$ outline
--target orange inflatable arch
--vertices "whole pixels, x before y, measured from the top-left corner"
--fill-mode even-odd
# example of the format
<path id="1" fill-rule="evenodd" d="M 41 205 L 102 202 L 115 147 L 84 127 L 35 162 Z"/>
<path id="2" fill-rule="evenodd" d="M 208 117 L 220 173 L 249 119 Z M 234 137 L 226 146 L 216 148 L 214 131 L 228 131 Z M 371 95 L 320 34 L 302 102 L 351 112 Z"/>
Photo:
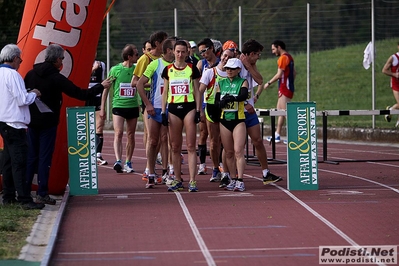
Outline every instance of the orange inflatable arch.
<path id="1" fill-rule="evenodd" d="M 98 0 L 94 1 L 86 0 L 30 0 L 26 2 L 17 43 L 22 51 L 22 57 L 24 61 L 19 70 L 20 74 L 24 77 L 29 70 L 33 68 L 33 64 L 44 61 L 44 50 L 50 44 L 55 43 L 60 45 L 66 50 L 61 73 L 67 77 L 77 85 L 82 88 L 87 88 L 89 82 L 92 64 L 94 60 L 101 29 L 103 19 L 106 8 L 106 0 Z M 69 178 L 68 165 L 67 142 L 66 113 L 66 107 L 75 106 L 83 106 L 83 102 L 63 95 L 63 104 L 60 117 L 60 123 L 58 127 L 55 150 L 50 171 L 49 188 L 49 193 L 57 195 L 64 193 Z"/>

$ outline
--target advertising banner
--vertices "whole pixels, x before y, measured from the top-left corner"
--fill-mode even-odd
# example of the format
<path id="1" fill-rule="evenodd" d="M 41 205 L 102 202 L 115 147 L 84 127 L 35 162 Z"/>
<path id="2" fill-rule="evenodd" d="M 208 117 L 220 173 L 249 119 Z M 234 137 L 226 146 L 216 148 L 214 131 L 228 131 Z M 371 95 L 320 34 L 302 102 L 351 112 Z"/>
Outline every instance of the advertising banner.
<path id="1" fill-rule="evenodd" d="M 96 136 L 95 115 L 95 111 L 94 107 L 83 107 L 79 108 L 67 108 L 68 157 L 69 165 L 69 177 L 70 195 L 87 195 L 98 194 L 97 162 L 96 161 Z"/>
<path id="2" fill-rule="evenodd" d="M 22 51 L 23 65 L 22 63 L 19 69 L 20 74 L 24 77 L 29 70 L 32 69 L 34 64 L 40 62 L 44 62 L 44 51 L 47 46 L 53 43 L 61 45 L 65 50 L 65 56 L 61 73 L 81 88 L 87 88 L 90 78 L 91 70 L 95 55 L 100 34 L 107 1 L 103 0 L 90 1 L 88 0 L 30 0 L 26 2 L 19 33 L 17 44 Z M 49 194 L 54 194 L 58 195 L 64 193 L 68 179 L 68 162 L 66 124 L 66 107 L 73 106 L 83 106 L 84 102 L 63 95 L 63 104 L 61 111 L 55 149 L 50 170 L 49 189 Z"/>
<path id="3" fill-rule="evenodd" d="M 312 102 L 293 102 L 287 104 L 287 158 L 288 190 L 318 190 L 318 169 L 317 146 L 316 113 L 316 104 Z"/>

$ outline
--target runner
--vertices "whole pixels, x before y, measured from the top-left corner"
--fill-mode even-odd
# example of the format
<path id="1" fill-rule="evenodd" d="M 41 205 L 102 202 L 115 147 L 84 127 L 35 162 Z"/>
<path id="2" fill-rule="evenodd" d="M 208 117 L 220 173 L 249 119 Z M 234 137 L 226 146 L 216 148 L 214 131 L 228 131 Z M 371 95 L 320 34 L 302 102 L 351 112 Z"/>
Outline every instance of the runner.
<path id="1" fill-rule="evenodd" d="M 236 58 L 230 58 L 224 66 L 228 77 L 219 81 L 220 94 L 219 98 L 220 98 L 219 106 L 222 111 L 220 119 L 220 133 L 225 153 L 225 164 L 231 173 L 237 173 L 237 177 L 230 180 L 229 184 L 225 188 L 226 190 L 245 191 L 243 176 L 246 164 L 244 154 L 244 149 L 246 141 L 246 132 L 244 107 L 248 94 L 248 83 L 246 79 L 240 77 L 239 73 L 243 67 L 241 61 Z M 230 176 L 230 173 L 225 171 L 226 177 Z"/>
<path id="2" fill-rule="evenodd" d="M 117 173 L 122 173 L 124 169 L 128 173 L 134 172 L 131 161 L 135 146 L 135 134 L 137 122 L 137 118 L 139 117 L 139 106 L 137 93 L 135 87 L 131 87 L 130 83 L 135 66 L 134 63 L 136 63 L 139 55 L 136 46 L 132 44 L 127 44 L 122 51 L 123 62 L 118 64 L 111 68 L 109 75 L 110 78 L 115 79 L 111 87 L 113 91 L 112 107 L 114 135 L 114 151 L 116 159 L 113 168 Z M 127 124 L 126 131 L 127 138 L 126 151 L 126 160 L 123 168 L 122 165 L 122 140 L 124 129 L 124 125 L 125 119 Z M 102 98 L 100 115 L 101 119 L 105 119 L 105 103 L 109 93 L 109 89 L 105 89 Z"/>
<path id="3" fill-rule="evenodd" d="M 221 178 L 221 173 L 219 168 L 221 161 L 220 162 L 221 145 L 219 125 L 220 117 L 220 109 L 216 107 L 215 102 L 215 96 L 216 92 L 219 88 L 218 84 L 220 80 L 227 77 L 227 74 L 224 69 L 224 66 L 227 62 L 227 60 L 234 57 L 234 52 L 230 50 L 225 50 L 222 54 L 221 59 L 218 65 L 210 69 L 205 70 L 201 78 L 200 83 L 200 94 L 205 96 L 206 105 L 205 109 L 206 123 L 209 135 L 210 141 L 210 155 L 213 165 L 213 169 L 212 174 L 210 178 L 210 182 L 219 182 Z"/>
<path id="4" fill-rule="evenodd" d="M 255 100 L 257 100 L 262 90 L 261 86 L 257 86 L 263 84 L 263 78 L 256 66 L 256 62 L 260 57 L 263 47 L 260 43 L 253 39 L 250 39 L 243 44 L 242 55 L 241 53 L 240 59 L 243 65 L 240 73 L 240 77 L 245 78 L 248 83 L 248 97 L 247 102 L 245 105 L 245 111 L 247 132 L 251 139 L 256 151 L 256 153 L 262 168 L 263 184 L 266 185 L 273 182 L 277 182 L 282 180 L 282 178 L 271 173 L 268 167 L 267 155 L 260 132 L 259 120 L 254 108 Z M 229 182 L 228 178 L 222 178 L 220 186 L 226 186 Z M 258 87 L 258 92 L 254 95 L 254 87 Z"/>
<path id="5" fill-rule="evenodd" d="M 175 41 L 171 39 L 166 39 L 163 44 L 163 57 L 155 60 L 150 63 L 137 83 L 137 88 L 144 104 L 145 104 L 148 115 L 147 122 L 148 126 L 147 130 L 148 134 L 148 138 L 146 147 L 147 159 L 147 166 L 149 170 L 148 179 L 146 186 L 146 188 L 152 188 L 157 183 L 162 183 L 162 180 L 166 180 L 168 175 L 167 171 L 168 161 L 168 144 L 167 127 L 163 126 L 161 113 L 162 107 L 162 92 L 164 88 L 164 81 L 161 75 L 164 68 L 173 62 L 174 58 L 173 48 Z M 155 165 L 157 154 L 157 148 L 160 142 L 167 144 L 161 146 L 162 163 L 163 169 L 162 177 L 156 178 L 155 171 Z M 150 81 L 151 79 L 150 97 L 148 98 L 144 88 L 144 85 Z"/>
<path id="6" fill-rule="evenodd" d="M 205 70 L 217 66 L 220 60 L 216 55 L 215 46 L 214 48 L 214 43 L 210 38 L 205 38 L 198 43 L 198 47 L 201 55 L 204 58 L 197 63 L 197 67 L 201 74 L 203 74 Z M 200 160 L 200 164 L 198 170 L 198 175 L 207 175 L 207 170 L 205 162 L 206 158 L 207 149 L 206 142 L 208 137 L 208 133 L 207 126 L 205 122 L 206 118 L 202 118 L 199 124 L 200 134 L 198 142 L 198 155 Z M 206 95 L 202 94 L 201 93 L 201 97 L 203 97 L 202 112 L 204 111 L 206 103 Z"/>
<path id="7" fill-rule="evenodd" d="M 162 45 L 164 41 L 168 36 L 166 32 L 162 31 L 159 31 L 152 33 L 149 40 L 152 48 L 149 52 L 143 54 L 138 60 L 133 75 L 131 82 L 132 88 L 136 87 L 138 81 L 146 69 L 150 62 L 157 59 L 161 57 L 162 53 Z M 147 126 L 148 119 L 143 119 L 144 123 L 144 134 L 143 141 L 145 148 L 147 144 L 147 132 L 148 124 Z M 149 172 L 148 164 L 145 170 L 144 170 L 142 179 L 145 181 L 147 180 L 147 176 Z M 143 117 L 147 117 L 148 115 L 145 109 L 145 105 L 142 103 L 141 108 L 142 106 L 142 111 Z M 150 89 L 150 85 L 148 82 L 144 87 L 148 95 Z M 146 96 L 149 98 L 149 95 Z"/>
<path id="8" fill-rule="evenodd" d="M 195 180 L 196 162 L 196 151 L 195 147 L 196 139 L 196 124 L 200 119 L 201 98 L 199 92 L 199 82 L 200 74 L 197 68 L 185 62 L 188 51 L 188 47 L 185 41 L 177 40 L 174 47 L 175 62 L 164 69 L 162 76 L 164 79 L 164 87 L 162 105 L 162 120 L 164 125 L 169 125 L 169 134 L 172 153 L 173 164 L 176 178 L 168 189 L 170 191 L 182 190 L 183 186 L 181 176 L 181 167 L 180 160 L 182 145 L 182 138 L 183 126 L 185 127 L 186 139 L 186 143 L 188 154 L 188 162 L 190 178 L 188 192 L 194 192 L 198 191 L 197 185 Z M 168 102 L 168 113 L 166 113 L 166 105 Z"/>

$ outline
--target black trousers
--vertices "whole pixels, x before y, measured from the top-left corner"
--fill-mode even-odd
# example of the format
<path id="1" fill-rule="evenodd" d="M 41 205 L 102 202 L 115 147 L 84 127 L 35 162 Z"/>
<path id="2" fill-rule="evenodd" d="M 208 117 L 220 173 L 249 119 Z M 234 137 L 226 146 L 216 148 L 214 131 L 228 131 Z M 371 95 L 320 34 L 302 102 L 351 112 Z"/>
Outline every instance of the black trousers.
<path id="1" fill-rule="evenodd" d="M 0 133 L 3 139 L 4 145 L 2 164 L 3 162 L 2 168 L 3 198 L 3 202 L 13 202 L 17 199 L 19 202 L 24 203 L 32 202 L 33 200 L 30 194 L 26 191 L 25 186 L 27 163 L 27 154 L 28 150 L 26 129 L 16 129 L 7 125 L 6 123 L 0 121 Z"/>

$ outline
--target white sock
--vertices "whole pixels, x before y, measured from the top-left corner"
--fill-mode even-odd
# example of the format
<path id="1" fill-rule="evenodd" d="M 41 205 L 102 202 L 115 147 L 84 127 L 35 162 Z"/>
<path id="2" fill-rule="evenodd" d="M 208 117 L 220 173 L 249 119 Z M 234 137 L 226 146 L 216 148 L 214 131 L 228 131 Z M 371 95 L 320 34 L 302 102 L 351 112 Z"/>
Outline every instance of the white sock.
<path id="1" fill-rule="evenodd" d="M 264 177 L 267 176 L 267 175 L 269 171 L 268 169 L 263 169 L 262 172 Z"/>

